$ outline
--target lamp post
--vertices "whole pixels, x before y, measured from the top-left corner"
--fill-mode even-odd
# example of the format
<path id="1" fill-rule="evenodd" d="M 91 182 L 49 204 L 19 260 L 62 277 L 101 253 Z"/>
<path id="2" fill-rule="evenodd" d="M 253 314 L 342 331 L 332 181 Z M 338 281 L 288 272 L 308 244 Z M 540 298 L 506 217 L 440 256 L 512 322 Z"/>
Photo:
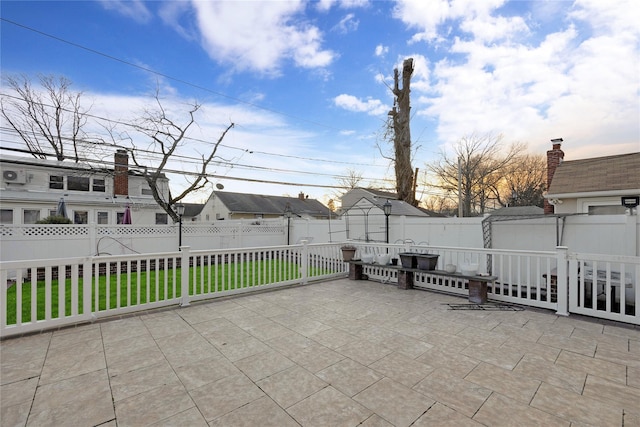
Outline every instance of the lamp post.
<path id="1" fill-rule="evenodd" d="M 179 250 L 181 250 L 180 248 L 182 245 L 182 218 L 184 214 L 185 208 L 184 204 L 180 203 L 179 203 L 175 205 L 175 208 L 176 212 L 179 217 Z"/>
<path id="2" fill-rule="evenodd" d="M 388 199 L 383 206 L 383 211 L 385 215 L 386 240 L 387 245 L 389 242 L 389 215 L 391 214 L 392 206 Z M 387 247 L 387 251 L 388 253 L 388 249 Z"/>
<path id="3" fill-rule="evenodd" d="M 284 215 L 287 219 L 287 245 L 291 244 L 290 243 L 290 220 L 292 216 L 292 211 L 290 205 L 287 203 L 285 207 Z"/>

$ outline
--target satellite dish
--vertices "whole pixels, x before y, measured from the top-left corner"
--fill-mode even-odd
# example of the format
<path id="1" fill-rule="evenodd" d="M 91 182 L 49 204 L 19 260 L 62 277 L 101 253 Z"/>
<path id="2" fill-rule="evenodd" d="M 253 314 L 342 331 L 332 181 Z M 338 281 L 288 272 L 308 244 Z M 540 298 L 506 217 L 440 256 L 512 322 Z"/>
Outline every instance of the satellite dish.
<path id="1" fill-rule="evenodd" d="M 217 189 L 220 190 L 224 189 L 224 185 L 220 183 L 217 183 L 216 186 Z"/>

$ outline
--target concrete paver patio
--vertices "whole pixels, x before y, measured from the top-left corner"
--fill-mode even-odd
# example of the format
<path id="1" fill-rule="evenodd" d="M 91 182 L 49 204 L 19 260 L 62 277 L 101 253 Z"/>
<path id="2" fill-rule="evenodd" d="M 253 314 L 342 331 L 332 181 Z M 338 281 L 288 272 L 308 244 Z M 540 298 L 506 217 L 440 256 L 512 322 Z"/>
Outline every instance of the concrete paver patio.
<path id="1" fill-rule="evenodd" d="M 589 319 L 557 316 L 544 310 L 496 311 L 451 310 L 447 304 L 464 304 L 464 298 L 417 290 L 399 290 L 390 284 L 342 279 L 152 312 L 2 341 L 0 345 L 0 425 L 5 426 L 368 426 L 553 426 L 640 426 L 640 329 Z"/>

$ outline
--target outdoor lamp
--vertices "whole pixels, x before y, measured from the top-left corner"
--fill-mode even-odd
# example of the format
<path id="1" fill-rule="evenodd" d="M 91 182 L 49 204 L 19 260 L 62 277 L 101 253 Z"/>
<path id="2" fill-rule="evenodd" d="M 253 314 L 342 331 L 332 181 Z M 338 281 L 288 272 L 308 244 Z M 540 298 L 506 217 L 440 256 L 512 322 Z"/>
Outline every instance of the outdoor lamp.
<path id="1" fill-rule="evenodd" d="M 621 197 L 621 203 L 625 208 L 629 208 L 632 209 L 636 207 L 640 204 L 640 197 L 638 196 L 626 196 Z"/>
<path id="2" fill-rule="evenodd" d="M 289 204 L 287 203 L 284 211 L 284 215 L 287 219 L 287 245 L 291 244 L 290 243 L 290 220 L 293 214 L 293 213 Z"/>
<path id="3" fill-rule="evenodd" d="M 176 212 L 179 217 L 179 251 L 182 244 L 182 215 L 183 217 L 185 211 L 185 207 L 183 203 L 179 203 L 175 205 L 175 210 Z"/>
<path id="4" fill-rule="evenodd" d="M 385 215 L 386 240 L 387 245 L 389 242 L 389 215 L 391 214 L 392 206 L 388 199 L 383 206 L 383 211 Z M 388 247 L 387 250 L 388 252 Z"/>
<path id="5" fill-rule="evenodd" d="M 392 208 L 392 206 L 388 199 L 383 206 L 383 209 L 384 213 L 387 217 L 391 214 Z"/>

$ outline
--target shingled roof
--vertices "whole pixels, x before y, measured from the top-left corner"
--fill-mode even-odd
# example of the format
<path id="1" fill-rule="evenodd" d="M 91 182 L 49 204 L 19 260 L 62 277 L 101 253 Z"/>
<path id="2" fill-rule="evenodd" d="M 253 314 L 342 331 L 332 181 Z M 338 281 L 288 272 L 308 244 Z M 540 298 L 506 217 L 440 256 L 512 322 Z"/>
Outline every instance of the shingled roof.
<path id="1" fill-rule="evenodd" d="M 331 212 L 327 207 L 317 200 L 305 198 L 277 196 L 216 191 L 215 195 L 226 207 L 231 213 L 256 214 L 283 215 L 288 204 L 294 215 L 316 217 L 329 217 Z"/>
<path id="2" fill-rule="evenodd" d="M 547 197 L 581 193 L 592 193 L 616 191 L 627 192 L 634 190 L 640 193 L 640 153 L 629 153 L 620 155 L 568 161 L 564 161 L 557 167 L 550 186 Z"/>

